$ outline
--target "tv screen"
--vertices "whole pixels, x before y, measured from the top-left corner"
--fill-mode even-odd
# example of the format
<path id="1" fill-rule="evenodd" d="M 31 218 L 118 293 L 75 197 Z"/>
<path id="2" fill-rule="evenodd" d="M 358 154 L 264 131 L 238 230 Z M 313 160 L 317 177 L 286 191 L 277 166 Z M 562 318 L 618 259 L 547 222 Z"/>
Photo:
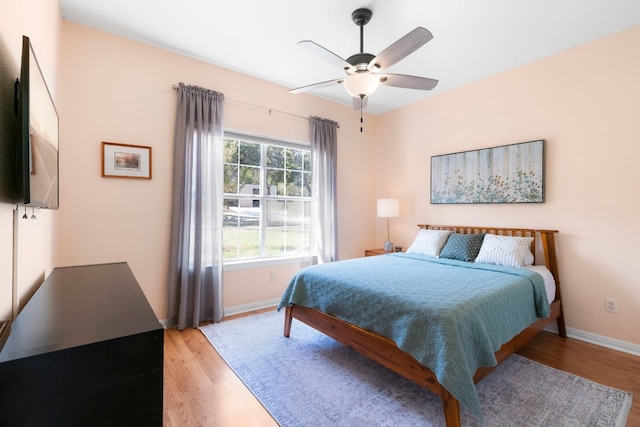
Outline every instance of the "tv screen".
<path id="1" fill-rule="evenodd" d="M 59 157 L 58 153 L 59 137 L 59 118 L 53 101 L 38 63 L 32 46 L 28 37 L 23 35 L 20 79 L 17 92 L 18 100 L 18 145 L 17 149 L 18 163 L 18 195 L 20 204 L 42 208 L 58 209 L 59 205 Z"/>

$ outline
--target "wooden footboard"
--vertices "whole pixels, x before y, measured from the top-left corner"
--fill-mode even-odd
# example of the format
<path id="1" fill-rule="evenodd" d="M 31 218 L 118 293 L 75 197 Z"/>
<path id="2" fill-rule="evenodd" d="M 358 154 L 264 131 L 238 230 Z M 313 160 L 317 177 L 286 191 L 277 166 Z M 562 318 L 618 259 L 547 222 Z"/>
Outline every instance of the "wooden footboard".
<path id="1" fill-rule="evenodd" d="M 459 403 L 448 390 L 439 383 L 434 373 L 410 355 L 399 349 L 392 340 L 312 308 L 296 305 L 286 307 L 285 319 L 284 336 L 289 337 L 291 332 L 292 319 L 295 318 L 346 345 L 370 359 L 375 361 L 436 394 L 441 396 L 446 425 L 452 427 L 461 425 Z M 552 322 L 558 320 L 562 310 L 560 301 L 555 301 L 551 306 L 551 313 L 550 317 L 538 320 L 511 340 L 503 345 L 495 354 L 499 364 L 528 342 L 543 329 Z M 496 367 L 482 367 L 477 369 L 473 379 L 476 383 L 490 373 Z"/>
<path id="2" fill-rule="evenodd" d="M 459 402 L 448 390 L 439 383 L 434 373 L 410 355 L 399 349 L 392 340 L 312 308 L 295 305 L 286 308 L 284 327 L 284 335 L 289 338 L 291 331 L 292 319 L 295 318 L 321 332 L 352 348 L 368 358 L 375 361 L 412 381 L 441 396 L 446 425 L 450 427 L 456 427 L 461 425 Z M 558 231 L 546 230 L 516 229 L 505 229 L 474 227 L 432 226 L 418 225 L 422 228 L 448 229 L 460 233 L 490 233 L 504 235 L 526 235 L 536 237 L 536 233 L 541 236 L 546 265 L 556 280 L 556 299 L 550 304 L 551 312 L 549 317 L 536 321 L 500 348 L 495 354 L 499 364 L 527 343 L 549 324 L 556 321 L 560 337 L 566 337 L 566 332 L 562 307 L 554 239 L 554 235 Z M 479 367 L 473 376 L 476 384 L 496 367 Z M 535 239 L 531 246 L 535 254 Z"/>
<path id="3" fill-rule="evenodd" d="M 441 396 L 442 403 L 446 421 L 448 427 L 460 426 L 459 402 L 448 390 L 439 383 L 434 373 L 410 355 L 400 350 L 392 340 L 374 333 L 312 308 L 296 305 L 286 307 L 284 335 L 289 338 L 292 318 L 295 318 L 357 351 L 366 357 L 375 361 L 414 382 Z"/>

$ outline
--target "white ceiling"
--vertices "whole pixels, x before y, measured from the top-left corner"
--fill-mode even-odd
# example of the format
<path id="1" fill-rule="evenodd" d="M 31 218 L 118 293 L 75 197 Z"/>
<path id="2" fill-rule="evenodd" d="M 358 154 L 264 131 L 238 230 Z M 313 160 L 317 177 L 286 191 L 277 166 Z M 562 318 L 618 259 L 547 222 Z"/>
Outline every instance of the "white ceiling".
<path id="1" fill-rule="evenodd" d="M 440 79 L 439 85 L 430 92 L 382 86 L 369 99 L 367 112 L 380 114 L 483 78 L 629 28 L 640 25 L 640 0 L 216 0 L 59 0 L 64 19 L 195 58 L 285 86 L 282 96 L 303 96 L 290 94 L 286 90 L 314 83 L 343 77 L 345 73 L 297 46 L 298 40 L 312 40 L 345 59 L 359 50 L 359 28 L 351 21 L 351 12 L 365 6 L 373 11 L 373 17 L 364 30 L 364 51 L 375 55 L 417 26 L 423 26 L 433 33 L 434 39 L 392 67 L 387 71 Z M 314 95 L 351 106 L 352 100 L 341 85 L 315 90 Z"/>

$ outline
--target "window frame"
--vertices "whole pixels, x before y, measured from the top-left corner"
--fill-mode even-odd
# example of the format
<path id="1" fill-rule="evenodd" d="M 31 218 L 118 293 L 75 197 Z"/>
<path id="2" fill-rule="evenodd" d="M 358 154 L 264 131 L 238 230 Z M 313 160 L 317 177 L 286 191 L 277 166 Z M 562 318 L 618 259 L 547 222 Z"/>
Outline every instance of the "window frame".
<path id="1" fill-rule="evenodd" d="M 307 253 L 302 255 L 264 256 L 250 259 L 228 260 L 222 259 L 223 263 L 223 268 L 228 271 L 263 267 L 267 266 L 308 262 L 311 253 Z M 223 136 L 223 140 L 232 139 L 252 143 L 259 143 L 261 146 L 268 145 L 306 151 L 311 155 L 311 142 L 289 140 L 282 138 L 276 138 L 259 135 L 241 131 L 229 130 L 225 130 Z M 267 160 L 265 156 L 261 156 L 260 169 L 261 178 L 260 183 L 261 194 L 257 197 L 260 199 L 260 238 L 263 242 L 265 238 L 266 228 L 262 226 L 265 212 L 268 200 L 294 200 L 307 201 L 311 202 L 313 195 L 290 198 L 286 196 L 270 196 L 266 194 L 266 184 L 263 179 L 267 169 Z M 223 188 L 223 199 L 232 198 L 243 199 L 255 199 L 256 195 L 250 194 L 245 195 L 224 193 L 224 186 Z"/>

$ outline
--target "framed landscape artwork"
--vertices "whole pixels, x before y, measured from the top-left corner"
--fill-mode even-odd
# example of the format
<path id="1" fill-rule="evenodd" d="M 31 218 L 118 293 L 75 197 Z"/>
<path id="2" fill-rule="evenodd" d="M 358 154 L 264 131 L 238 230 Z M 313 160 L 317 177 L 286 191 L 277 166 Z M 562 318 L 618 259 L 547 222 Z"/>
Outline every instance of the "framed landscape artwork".
<path id="1" fill-rule="evenodd" d="M 102 176 L 113 178 L 127 178 L 148 179 L 152 179 L 152 148 L 147 146 L 142 146 L 109 142 L 102 142 Z"/>
<path id="2" fill-rule="evenodd" d="M 431 204 L 511 203 L 544 203 L 544 140 L 526 142 L 477 150 L 435 156 L 431 156 Z"/>

